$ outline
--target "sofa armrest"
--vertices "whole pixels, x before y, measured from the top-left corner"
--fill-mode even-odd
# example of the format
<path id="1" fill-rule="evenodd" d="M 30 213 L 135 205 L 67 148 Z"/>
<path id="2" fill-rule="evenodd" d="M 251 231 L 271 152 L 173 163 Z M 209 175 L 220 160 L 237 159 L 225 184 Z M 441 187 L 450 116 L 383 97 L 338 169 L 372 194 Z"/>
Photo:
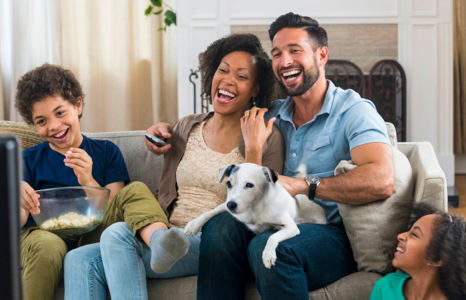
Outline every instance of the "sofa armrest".
<path id="1" fill-rule="evenodd" d="M 441 210 L 446 211 L 448 210 L 448 199 L 446 179 L 445 174 L 438 163 L 435 152 L 432 146 L 429 142 L 401 142 L 397 145 L 399 150 L 405 154 L 410 162 L 412 167 L 415 182 L 414 195 L 414 202 L 426 202 Z"/>
<path id="2" fill-rule="evenodd" d="M 391 145 L 395 148 L 397 148 L 397 133 L 395 127 L 392 123 L 388 122 L 386 122 L 387 132 L 387 134 L 389 138 Z"/>

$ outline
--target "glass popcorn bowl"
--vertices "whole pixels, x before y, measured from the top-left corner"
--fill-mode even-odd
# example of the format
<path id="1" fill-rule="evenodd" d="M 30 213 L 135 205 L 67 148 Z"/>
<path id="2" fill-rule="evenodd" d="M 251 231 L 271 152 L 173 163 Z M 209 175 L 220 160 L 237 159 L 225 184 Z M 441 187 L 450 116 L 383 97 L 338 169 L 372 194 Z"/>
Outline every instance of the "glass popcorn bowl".
<path id="1" fill-rule="evenodd" d="M 40 203 L 40 214 L 32 215 L 36 223 L 41 229 L 62 235 L 80 235 L 94 230 L 101 222 L 105 213 L 110 193 L 110 189 L 99 187 L 67 187 L 65 188 L 57 188 L 38 190 L 35 192 L 40 195 L 39 201 Z"/>

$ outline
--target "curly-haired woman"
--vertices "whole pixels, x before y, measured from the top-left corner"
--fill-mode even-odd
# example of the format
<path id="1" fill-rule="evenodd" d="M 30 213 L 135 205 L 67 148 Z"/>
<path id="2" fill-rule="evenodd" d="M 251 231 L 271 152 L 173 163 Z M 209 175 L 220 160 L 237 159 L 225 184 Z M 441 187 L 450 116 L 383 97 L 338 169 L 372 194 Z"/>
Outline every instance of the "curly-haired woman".
<path id="1" fill-rule="evenodd" d="M 423 299 L 434 299 L 439 300 L 446 299 L 453 300 L 466 299 L 466 222 L 462 216 L 454 216 L 436 210 L 425 204 L 419 204 L 414 207 L 411 217 L 411 225 L 409 231 L 399 234 L 398 239 L 399 243 L 392 262 L 394 266 L 400 269 L 406 273 L 392 273 L 379 280 L 374 287 L 370 300 Z"/>
<path id="2" fill-rule="evenodd" d="M 227 191 L 226 185 L 217 182 L 219 168 L 224 165 L 248 162 L 263 165 L 281 173 L 285 151 L 281 134 L 273 125 L 274 117 L 265 124 L 264 115 L 273 98 L 276 84 L 270 60 L 262 48 L 258 38 L 251 34 L 235 34 L 215 41 L 199 56 L 202 79 L 202 95 L 210 99 L 214 112 L 188 116 L 177 121 L 173 126 L 161 123 L 149 129 L 147 133 L 167 138 L 169 145 L 159 148 L 146 141 L 147 148 L 157 154 L 165 153 L 162 173 L 157 199 L 168 216 L 172 229 L 155 231 L 156 236 L 151 238 L 151 248 L 159 246 L 159 258 L 151 258 L 149 248 L 135 239 L 126 223 L 117 223 L 106 229 L 101 238 L 100 248 L 82 247 L 68 254 L 65 260 L 65 277 L 66 299 L 105 299 L 105 286 L 109 288 L 113 299 L 147 299 L 146 277 L 155 278 L 167 278 L 197 275 L 201 232 L 193 237 L 182 236 L 183 228 L 187 223 L 224 202 Z M 187 251 L 182 247 L 189 243 Z M 161 125 L 165 131 L 159 131 Z"/>

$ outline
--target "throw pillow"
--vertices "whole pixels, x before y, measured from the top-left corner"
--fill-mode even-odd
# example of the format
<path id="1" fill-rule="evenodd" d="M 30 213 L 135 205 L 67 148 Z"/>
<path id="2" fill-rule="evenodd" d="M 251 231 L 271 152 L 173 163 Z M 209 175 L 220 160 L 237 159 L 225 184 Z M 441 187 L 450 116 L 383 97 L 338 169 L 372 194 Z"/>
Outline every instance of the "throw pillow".
<path id="1" fill-rule="evenodd" d="M 44 141 L 39 135 L 35 127 L 22 122 L 0 121 L 0 134 L 12 135 L 19 139 L 21 144 L 22 150 L 23 150 L 41 143 Z"/>
<path id="2" fill-rule="evenodd" d="M 391 197 L 385 200 L 381 200 L 362 205 L 337 204 L 352 248 L 355 260 L 357 262 L 359 271 L 374 272 L 385 274 L 395 270 L 391 263 L 397 244 L 397 235 L 401 232 L 406 231 L 409 215 L 409 209 L 412 205 L 414 184 L 411 166 L 406 156 L 397 149 L 392 146 L 395 172 L 395 178 L 393 192 Z M 350 161 L 341 161 L 335 170 L 335 175 L 339 175 L 347 172 L 357 167 Z"/>

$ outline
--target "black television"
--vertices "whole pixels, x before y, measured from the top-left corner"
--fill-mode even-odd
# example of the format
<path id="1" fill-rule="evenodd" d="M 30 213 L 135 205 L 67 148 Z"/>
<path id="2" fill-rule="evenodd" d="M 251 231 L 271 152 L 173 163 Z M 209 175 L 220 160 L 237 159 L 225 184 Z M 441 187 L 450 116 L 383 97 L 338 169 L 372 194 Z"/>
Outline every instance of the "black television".
<path id="1" fill-rule="evenodd" d="M 22 299 L 21 273 L 20 270 L 19 229 L 20 222 L 19 218 L 20 196 L 21 163 L 19 142 L 16 138 L 9 136 L 0 136 L 0 283 L 1 299 L 7 299 L 18 300 Z"/>

